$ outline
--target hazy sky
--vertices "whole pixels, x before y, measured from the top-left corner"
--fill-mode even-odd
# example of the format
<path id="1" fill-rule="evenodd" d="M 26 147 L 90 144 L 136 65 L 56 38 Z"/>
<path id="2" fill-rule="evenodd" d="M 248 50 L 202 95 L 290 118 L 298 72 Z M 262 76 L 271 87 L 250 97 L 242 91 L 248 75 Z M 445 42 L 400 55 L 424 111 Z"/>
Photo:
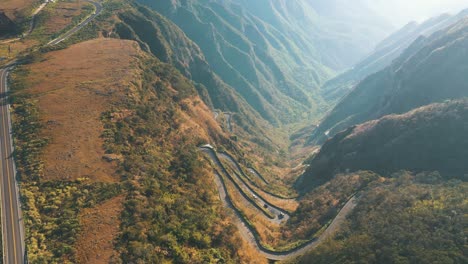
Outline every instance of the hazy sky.
<path id="1" fill-rule="evenodd" d="M 370 0 L 375 4 L 378 11 L 384 13 L 389 19 L 393 23 L 397 26 L 401 26 L 412 20 L 420 21 L 445 12 L 456 13 L 461 10 L 468 7 L 468 0 Z"/>

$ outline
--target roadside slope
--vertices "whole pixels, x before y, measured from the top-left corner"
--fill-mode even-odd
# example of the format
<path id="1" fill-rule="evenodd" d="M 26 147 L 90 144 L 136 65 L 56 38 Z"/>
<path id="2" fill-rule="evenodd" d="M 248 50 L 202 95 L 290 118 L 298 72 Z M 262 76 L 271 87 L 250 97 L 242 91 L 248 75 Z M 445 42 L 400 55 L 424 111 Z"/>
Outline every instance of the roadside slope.
<path id="1" fill-rule="evenodd" d="M 196 145 L 203 141 L 211 141 L 229 145 L 228 139 L 208 108 L 198 96 L 193 84 L 172 67 L 141 51 L 138 44 L 133 41 L 100 38 L 76 44 L 64 49 L 31 56 L 29 64 L 17 68 L 12 76 L 15 129 L 24 200 L 29 261 L 63 262 L 67 260 L 86 262 L 94 251 L 103 252 L 99 261 L 119 260 L 125 263 L 151 260 L 155 262 L 177 258 L 182 262 L 196 259 L 216 261 L 220 258 L 234 262 L 251 262 L 258 259 L 249 245 L 242 243 L 216 196 L 213 180 L 201 162 L 196 151 Z M 83 235 L 93 231 L 95 225 L 106 231 L 101 240 L 91 241 Z M 98 208 L 101 213 L 108 211 L 118 215 L 120 223 L 119 228 L 111 227 L 116 221 L 99 217 Z M 140 255 L 141 247 L 152 248 L 150 257 Z M 146 240 L 146 237 L 164 237 L 163 240 Z M 92 248 L 78 246 L 95 243 Z M 158 205 L 170 206 L 168 210 Z M 92 217 L 87 217 L 87 212 L 91 212 Z M 167 226 L 168 218 L 172 224 Z"/>

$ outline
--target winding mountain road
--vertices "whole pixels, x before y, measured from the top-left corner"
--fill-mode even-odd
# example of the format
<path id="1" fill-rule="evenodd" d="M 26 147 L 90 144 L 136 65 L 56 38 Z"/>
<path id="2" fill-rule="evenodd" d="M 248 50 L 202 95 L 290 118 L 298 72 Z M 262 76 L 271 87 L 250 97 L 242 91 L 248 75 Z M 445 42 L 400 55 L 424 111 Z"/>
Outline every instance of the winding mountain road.
<path id="1" fill-rule="evenodd" d="M 269 249 L 264 246 L 257 236 L 255 236 L 256 230 L 242 218 L 242 213 L 234 205 L 231 199 L 223 178 L 217 170 L 215 170 L 215 181 L 223 205 L 233 210 L 236 216 L 235 223 L 243 239 L 252 245 L 257 251 L 261 255 L 270 260 L 284 260 L 300 256 L 313 249 L 321 243 L 329 238 L 331 238 L 346 218 L 352 211 L 356 205 L 357 201 L 355 196 L 351 197 L 324 231 L 317 237 L 293 249 L 285 251 L 274 251 Z M 215 151 L 211 146 L 207 145 L 207 146 L 200 147 L 201 151 L 209 155 L 210 159 L 219 167 L 220 162 Z"/>
<path id="2" fill-rule="evenodd" d="M 242 176 L 249 181 L 251 185 L 256 187 L 256 188 L 261 190 L 264 193 L 271 196 L 281 200 L 285 202 L 290 202 L 296 200 L 297 197 L 293 198 L 286 198 L 284 197 L 267 190 L 262 189 L 258 184 L 245 174 L 245 173 L 238 162 L 229 154 L 221 151 L 220 156 L 226 159 L 234 165 Z M 270 184 L 258 171 L 253 168 L 249 167 L 251 168 L 247 168 L 248 171 L 256 177 L 257 177 L 267 185 Z M 244 181 L 244 183 L 248 185 L 242 178 L 240 179 Z"/>
<path id="3" fill-rule="evenodd" d="M 270 203 L 263 197 L 249 186 L 245 181 L 238 173 L 234 173 L 235 177 L 242 187 L 243 188 L 249 191 L 250 195 L 255 198 L 254 199 L 258 201 L 263 205 L 266 205 L 268 210 L 276 217 L 272 220 L 276 223 L 279 224 L 286 221 L 290 218 L 289 214 L 284 210 Z M 219 153 L 219 157 L 226 159 L 231 162 L 231 158 L 230 156 L 225 154 L 226 153 Z M 243 172 L 241 168 L 235 165 L 239 165 L 237 163 L 233 163 L 239 172 L 239 173 L 243 174 Z"/>
<path id="4" fill-rule="evenodd" d="M 269 184 L 267 180 L 256 170 L 253 168 L 248 168 L 249 172 L 255 176 L 261 179 L 265 184 Z"/>
<path id="5" fill-rule="evenodd" d="M 225 175 L 228 180 L 232 183 L 239 192 L 242 197 L 243 197 L 245 206 L 252 205 L 261 215 L 265 217 L 265 221 L 266 220 L 272 223 L 281 223 L 281 220 L 275 212 L 268 208 L 264 208 L 263 205 L 265 204 L 263 200 L 261 200 L 257 197 L 254 196 L 254 193 L 247 193 L 248 190 L 245 190 L 233 176 L 229 173 L 220 160 L 216 152 L 209 148 L 201 148 L 201 150 L 208 154 L 210 158 L 218 168 L 221 173 Z"/>
<path id="6" fill-rule="evenodd" d="M 61 36 L 60 36 L 53 40 L 48 43 L 47 42 L 47 46 L 53 46 L 58 44 L 65 40 L 80 30 L 87 25 L 93 20 L 101 13 L 103 8 L 101 3 L 99 2 L 92 1 L 88 0 L 85 0 L 85 1 L 94 5 L 96 9 L 95 12 L 86 19 L 70 30 Z"/>

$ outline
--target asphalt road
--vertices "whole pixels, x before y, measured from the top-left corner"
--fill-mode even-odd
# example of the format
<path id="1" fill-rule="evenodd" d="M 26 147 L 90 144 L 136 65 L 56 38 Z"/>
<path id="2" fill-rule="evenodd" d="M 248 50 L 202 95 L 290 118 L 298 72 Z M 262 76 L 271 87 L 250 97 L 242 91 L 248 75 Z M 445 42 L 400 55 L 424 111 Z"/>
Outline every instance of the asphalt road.
<path id="1" fill-rule="evenodd" d="M 11 134 L 11 126 L 9 108 L 7 94 L 8 89 L 7 84 L 8 68 L 0 70 L 0 158 L 0 169 L 1 173 L 0 182 L 1 186 L 0 189 L 2 225 L 3 247 L 3 255 L 4 263 L 11 264 L 21 264 L 25 263 L 24 231 L 20 204 L 19 199 L 19 193 L 16 180 L 16 171 L 14 161 L 12 156 L 13 148 Z"/>
<path id="2" fill-rule="evenodd" d="M 260 200 L 254 198 L 253 193 L 250 193 L 245 190 L 241 188 L 243 188 L 227 170 L 221 162 L 215 151 L 209 148 L 202 148 L 203 151 L 209 155 L 211 159 L 218 168 L 221 174 L 223 174 L 226 176 L 227 180 L 234 184 L 235 189 L 237 189 L 239 193 L 243 198 L 243 203 L 248 206 L 252 205 L 253 207 L 257 209 L 260 215 L 264 216 L 267 221 L 276 222 L 281 222 L 274 213 L 270 210 L 263 208 L 264 203 Z"/>
<path id="3" fill-rule="evenodd" d="M 257 171 L 253 168 L 248 168 L 249 172 L 250 172 L 254 175 L 259 178 L 266 184 L 268 184 L 268 181 Z"/>
<path id="4" fill-rule="evenodd" d="M 51 41 L 46 45 L 50 46 L 56 45 L 58 44 L 65 40 L 80 30 L 88 24 L 98 16 L 102 11 L 102 7 L 101 3 L 87 0 L 86 2 L 88 2 L 94 5 L 96 9 L 95 12 L 82 22 L 72 29 L 66 33 Z"/>
<path id="5" fill-rule="evenodd" d="M 224 152 L 221 153 L 219 153 L 221 157 L 225 158 L 229 161 L 236 167 L 238 171 L 251 185 L 252 186 L 254 186 L 259 189 L 263 192 L 278 199 L 280 199 L 284 201 L 285 202 L 289 202 L 294 200 L 298 197 L 290 198 L 286 198 L 270 191 L 264 189 L 254 181 L 245 174 L 240 165 L 231 155 Z M 266 185 L 270 184 L 258 171 L 253 168 L 249 167 L 251 168 L 247 168 L 247 169 L 250 173 L 256 177 L 260 178 Z M 246 181 L 241 178 L 243 177 L 240 177 L 243 182 L 247 185 Z M 251 187 L 248 188 L 252 189 Z"/>
<path id="6" fill-rule="evenodd" d="M 8 89 L 7 84 L 7 77 L 10 69 L 8 65 L 6 68 L 0 69 L 0 162 L 0 184 L 1 214 L 3 250 L 3 263 L 8 264 L 22 264 L 27 262 L 25 247 L 24 236 L 24 226 L 19 198 L 19 191 L 16 179 L 16 170 L 12 154 L 13 148 L 11 131 L 11 121 L 9 109 L 7 93 Z M 102 6 L 99 2 L 86 1 L 93 4 L 96 8 L 95 13 L 90 16 L 84 21 L 69 31 L 58 38 L 48 43 L 48 45 L 55 45 L 65 40 L 81 29 L 93 20 L 102 10 Z M 28 35 L 34 27 L 34 20 L 28 33 Z M 45 5 L 38 9 L 37 14 Z"/>
<path id="7" fill-rule="evenodd" d="M 356 199 L 354 196 L 349 199 L 329 225 L 319 236 L 293 249 L 285 251 L 275 251 L 265 248 L 259 240 L 254 234 L 255 232 L 243 219 L 240 213 L 233 204 L 228 194 L 228 191 L 223 179 L 218 171 L 215 171 L 215 182 L 223 205 L 233 211 L 236 217 L 234 220 L 242 238 L 254 247 L 259 254 L 270 260 L 280 261 L 300 256 L 315 248 L 323 242 L 332 237 L 339 228 L 348 215 L 352 212 L 357 203 Z M 218 163 L 216 160 L 215 151 L 210 147 L 201 147 L 202 151 L 208 154 L 210 158 L 214 163 Z"/>
<path id="8" fill-rule="evenodd" d="M 279 224 L 288 220 L 290 216 L 288 214 L 286 211 L 270 203 L 263 197 L 249 186 L 243 179 L 239 174 L 243 174 L 242 170 L 236 162 L 232 160 L 230 156 L 223 153 L 219 153 L 219 157 L 220 157 L 227 160 L 233 164 L 237 169 L 239 173 L 235 173 L 235 177 L 243 188 L 248 191 L 251 196 L 258 202 L 262 205 L 267 205 L 266 209 L 276 217 L 272 220 Z M 279 216 L 282 215 L 282 217 Z"/>

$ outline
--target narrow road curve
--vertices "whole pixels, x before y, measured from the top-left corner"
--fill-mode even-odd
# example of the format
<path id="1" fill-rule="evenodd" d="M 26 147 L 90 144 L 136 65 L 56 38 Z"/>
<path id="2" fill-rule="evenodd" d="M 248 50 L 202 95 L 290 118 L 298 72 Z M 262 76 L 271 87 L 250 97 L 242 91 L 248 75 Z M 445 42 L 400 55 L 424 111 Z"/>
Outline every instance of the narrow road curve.
<path id="1" fill-rule="evenodd" d="M 270 260 L 280 261 L 300 256 L 315 248 L 323 242 L 332 237 L 339 228 L 348 215 L 350 214 L 357 204 L 357 200 L 355 196 L 351 197 L 342 208 L 330 224 L 319 236 L 314 238 L 308 242 L 290 250 L 284 251 L 275 251 L 265 248 L 257 236 L 255 236 L 256 230 L 251 226 L 242 218 L 242 214 L 234 205 L 230 197 L 223 178 L 216 169 L 214 173 L 215 177 L 215 181 L 223 205 L 233 210 L 236 217 L 235 221 L 242 238 L 252 245 L 257 251 L 261 255 Z M 211 146 L 207 145 L 200 148 L 201 150 L 209 155 L 213 162 L 217 163 L 213 156 L 214 150 Z"/>
<path id="2" fill-rule="evenodd" d="M 96 9 L 95 12 L 86 19 L 70 30 L 64 34 L 49 42 L 46 46 L 53 46 L 58 44 L 65 40 L 80 30 L 88 24 L 98 16 L 102 11 L 102 5 L 100 2 L 96 2 L 89 0 L 85 0 L 85 1 L 94 5 Z"/>
<path id="3" fill-rule="evenodd" d="M 262 190 L 262 192 L 263 192 L 274 197 L 278 199 L 280 199 L 286 202 L 296 200 L 297 197 L 293 198 L 286 198 L 267 190 L 263 189 L 254 181 L 245 174 L 240 165 L 231 155 L 225 152 L 219 152 L 220 156 L 224 157 L 234 165 L 243 177 L 247 179 L 250 183 L 251 184 L 257 188 Z M 249 172 L 260 178 L 264 183 L 269 184 L 261 174 L 253 168 L 246 168 L 250 171 Z"/>
<path id="4" fill-rule="evenodd" d="M 284 210 L 274 205 L 269 202 L 263 197 L 249 186 L 246 182 L 238 173 L 234 173 L 236 179 L 241 182 L 242 187 L 250 192 L 251 196 L 256 198 L 256 200 L 261 202 L 261 204 L 266 205 L 268 210 L 274 215 L 276 216 L 275 218 L 275 222 L 279 224 L 288 220 L 290 217 L 286 210 Z M 219 153 L 219 156 L 228 160 L 228 161 L 232 161 L 230 156 L 225 154 L 226 153 Z M 242 169 L 241 168 L 236 166 L 236 162 L 232 164 L 238 169 L 239 173 L 243 173 Z M 214 150 L 210 150 L 213 151 L 214 153 Z"/>
<path id="5" fill-rule="evenodd" d="M 295 200 L 299 197 L 298 195 L 294 196 L 289 196 L 289 198 L 284 197 L 286 196 L 281 196 L 268 190 L 265 190 L 260 187 L 256 182 L 252 181 L 250 181 L 252 185 L 260 189 L 262 189 L 263 192 L 278 199 L 280 199 L 286 202 Z M 263 178 L 263 177 L 256 169 L 252 168 L 247 168 L 250 173 L 258 177 Z"/>
<path id="6" fill-rule="evenodd" d="M 234 185 L 244 199 L 244 203 L 247 205 L 251 205 L 256 208 L 267 221 L 274 223 L 281 223 L 281 219 L 278 218 L 274 211 L 268 208 L 263 207 L 264 203 L 261 202 L 264 200 L 255 199 L 252 193 L 248 194 L 239 184 L 234 178 L 226 169 L 222 163 L 214 150 L 209 148 L 201 148 L 201 150 L 208 154 L 213 163 L 218 167 L 222 174 L 224 174 Z"/>
<path id="7" fill-rule="evenodd" d="M 16 180 L 16 170 L 12 154 L 13 152 L 13 147 L 11 135 L 11 121 L 7 94 L 8 90 L 7 83 L 8 72 L 10 68 L 0 69 L 0 122 L 1 126 L 0 131 L 0 170 L 1 174 L 0 181 L 1 185 L 0 192 L 1 204 L 2 228 L 3 250 L 3 263 L 12 264 L 21 264 L 25 263 L 24 227 L 19 199 L 19 192 Z"/>
<path id="8" fill-rule="evenodd" d="M 250 172 L 254 175 L 262 180 L 265 184 L 269 184 L 268 182 L 256 169 L 252 168 L 248 168 L 249 172 Z"/>

